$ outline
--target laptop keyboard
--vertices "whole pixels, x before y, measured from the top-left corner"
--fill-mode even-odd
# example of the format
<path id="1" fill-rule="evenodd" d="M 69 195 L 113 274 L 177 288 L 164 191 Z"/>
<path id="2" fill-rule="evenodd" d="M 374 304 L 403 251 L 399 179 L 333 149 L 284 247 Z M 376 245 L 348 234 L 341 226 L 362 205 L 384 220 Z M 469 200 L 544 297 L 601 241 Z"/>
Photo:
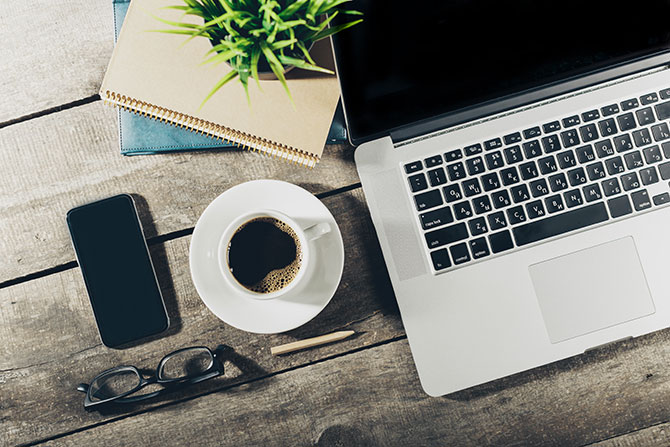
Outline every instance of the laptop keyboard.
<path id="1" fill-rule="evenodd" d="M 642 96 L 521 130 L 405 164 L 404 169 L 433 267 L 439 272 L 572 231 L 620 218 L 670 203 L 670 130 L 666 121 L 670 118 L 670 88 Z"/>

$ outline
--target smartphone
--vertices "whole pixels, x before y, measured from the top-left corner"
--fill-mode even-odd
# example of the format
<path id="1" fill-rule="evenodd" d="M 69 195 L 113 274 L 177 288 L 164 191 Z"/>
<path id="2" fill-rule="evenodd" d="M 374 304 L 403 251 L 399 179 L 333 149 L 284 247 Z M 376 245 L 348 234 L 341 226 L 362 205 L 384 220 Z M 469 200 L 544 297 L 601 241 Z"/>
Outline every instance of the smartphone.
<path id="1" fill-rule="evenodd" d="M 121 194 L 71 209 L 67 214 L 67 223 L 76 255 L 83 277 L 103 345 L 112 348 L 116 348 L 165 331 L 169 325 L 169 319 L 133 199 L 129 194 Z"/>

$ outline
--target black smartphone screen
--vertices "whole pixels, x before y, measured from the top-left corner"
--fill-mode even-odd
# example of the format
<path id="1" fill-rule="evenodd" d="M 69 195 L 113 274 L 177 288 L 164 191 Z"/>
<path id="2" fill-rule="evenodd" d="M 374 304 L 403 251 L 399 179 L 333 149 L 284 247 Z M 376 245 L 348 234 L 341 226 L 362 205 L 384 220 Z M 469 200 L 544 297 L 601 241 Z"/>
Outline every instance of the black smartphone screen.
<path id="1" fill-rule="evenodd" d="M 118 347 L 139 339 L 162 332 L 167 329 L 169 322 L 162 297 L 133 200 L 128 194 L 122 194 L 78 207 L 68 211 L 67 221 L 77 258 L 82 272 L 102 341 L 107 347 Z"/>

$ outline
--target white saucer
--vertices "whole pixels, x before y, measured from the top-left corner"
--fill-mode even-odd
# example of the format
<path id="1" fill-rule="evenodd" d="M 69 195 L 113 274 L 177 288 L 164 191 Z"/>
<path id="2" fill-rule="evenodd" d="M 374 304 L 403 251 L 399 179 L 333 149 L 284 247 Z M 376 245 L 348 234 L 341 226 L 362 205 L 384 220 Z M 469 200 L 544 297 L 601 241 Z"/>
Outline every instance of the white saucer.
<path id="1" fill-rule="evenodd" d="M 307 191 L 290 183 L 274 180 L 257 180 L 238 185 L 226 191 L 215 199 L 205 210 L 197 222 L 191 240 L 189 257 L 191 274 L 196 289 L 205 305 L 219 318 L 226 323 L 244 331 L 267 334 L 288 331 L 306 323 L 316 316 L 329 302 L 339 285 L 344 265 L 344 249 L 341 234 L 334 218 L 327 208 L 317 198 Z M 219 269 L 217 249 L 219 241 L 225 229 L 236 217 L 257 209 L 272 209 L 288 215 L 304 228 L 320 222 L 328 222 L 332 230 L 323 236 L 310 242 L 311 262 L 316 264 L 308 278 L 285 295 L 275 299 L 261 300 L 246 297 L 228 285 Z"/>

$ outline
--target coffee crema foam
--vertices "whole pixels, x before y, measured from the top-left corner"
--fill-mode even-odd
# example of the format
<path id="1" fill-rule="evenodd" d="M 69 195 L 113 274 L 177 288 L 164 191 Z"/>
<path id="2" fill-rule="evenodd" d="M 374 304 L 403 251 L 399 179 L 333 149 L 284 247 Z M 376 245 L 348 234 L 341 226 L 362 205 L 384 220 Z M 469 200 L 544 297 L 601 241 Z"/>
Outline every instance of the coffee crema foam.
<path id="1" fill-rule="evenodd" d="M 241 284 L 246 288 L 254 292 L 261 294 L 267 294 L 282 290 L 295 279 L 302 265 L 303 255 L 300 244 L 300 240 L 294 230 L 286 223 L 274 217 L 258 217 L 247 222 L 238 229 L 235 234 L 237 234 L 250 224 L 258 222 L 263 222 L 271 224 L 292 238 L 295 244 L 295 259 L 285 267 L 269 271 L 261 280 L 253 284 Z"/>

